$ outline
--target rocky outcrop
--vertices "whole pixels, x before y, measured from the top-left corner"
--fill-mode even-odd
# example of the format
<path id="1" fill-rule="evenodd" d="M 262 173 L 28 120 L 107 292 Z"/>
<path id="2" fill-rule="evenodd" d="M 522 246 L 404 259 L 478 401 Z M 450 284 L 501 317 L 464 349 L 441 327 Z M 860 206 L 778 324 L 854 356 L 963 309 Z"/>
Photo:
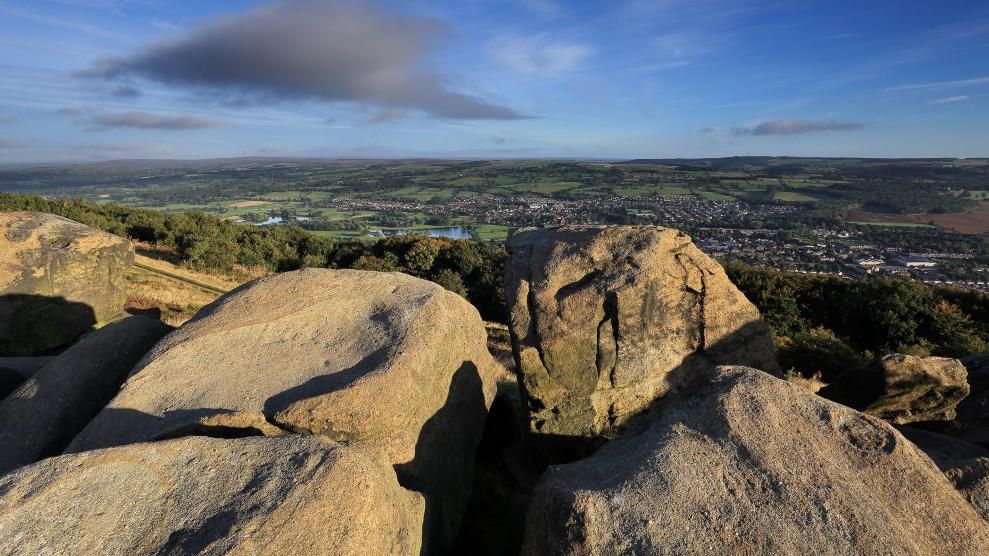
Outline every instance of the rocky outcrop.
<path id="1" fill-rule="evenodd" d="M 770 332 L 756 309 L 729 280 L 720 265 L 702 253 L 683 232 L 651 226 L 626 227 L 568 226 L 546 229 L 524 229 L 509 238 L 511 258 L 506 271 L 506 298 L 510 311 L 510 327 L 522 386 L 531 412 L 530 430 L 548 443 L 554 438 L 613 437 L 628 420 L 650 406 L 657 398 L 684 383 L 694 373 L 713 364 L 745 364 L 771 372 L 778 371 Z"/>
<path id="2" fill-rule="evenodd" d="M 391 466 L 374 450 L 341 446 L 321 436 L 289 436 L 274 438 L 219 439 L 198 437 L 120 447 L 47 459 L 0 477 L 0 553 L 12 555 L 63 554 L 140 554 L 144 555 L 209 554 L 419 555 L 424 504 L 421 496 L 400 487 Z"/>
<path id="3" fill-rule="evenodd" d="M 719 553 L 762 554 L 909 554 L 944 555 L 989 553 L 989 526 L 922 452 L 883 421 L 820 398 L 799 387 L 750 368 L 722 367 L 695 374 L 695 384 L 663 399 L 663 406 L 643 432 L 611 441 L 591 457 L 575 463 L 550 468 L 537 488 L 529 513 L 524 554 L 696 554 Z"/>
<path id="4" fill-rule="evenodd" d="M 950 468 L 945 470 L 945 474 L 963 496 L 968 500 L 970 504 L 989 523 L 989 457 L 980 457 L 960 463 Z"/>
<path id="5" fill-rule="evenodd" d="M 151 347 L 171 329 L 162 322 L 144 317 L 132 316 L 110 324 L 86 336 L 36 373 L 0 403 L 0 473 L 59 453 L 116 394 L 132 368 Z"/>
<path id="6" fill-rule="evenodd" d="M 476 310 L 461 297 L 427 281 L 396 273 L 307 269 L 268 277 L 238 288 L 200 311 L 195 317 L 159 343 L 138 366 L 117 397 L 90 424 L 68 448 L 69 452 L 192 434 L 219 436 L 274 435 L 285 433 L 315 434 L 382 450 L 396 468 L 402 485 L 425 494 L 428 531 L 440 547 L 453 537 L 470 489 L 470 470 L 487 411 L 494 396 L 496 363 L 487 351 L 484 326 Z"/>
<path id="7" fill-rule="evenodd" d="M 920 357 L 898 354 L 891 354 L 879 360 L 874 371 L 881 375 L 883 384 L 883 393 L 863 411 L 897 424 L 927 421 L 949 421 L 955 418 L 955 409 L 959 402 L 968 395 L 967 372 L 964 366 L 956 359 L 937 357 Z"/>
<path id="8" fill-rule="evenodd" d="M 0 355 L 29 355 L 46 352 L 69 343 L 96 323 L 108 320 L 121 312 L 126 301 L 125 273 L 133 262 L 133 250 L 128 241 L 64 218 L 48 214 L 29 212 L 0 212 Z"/>
<path id="9" fill-rule="evenodd" d="M 906 426 L 898 429 L 908 439 L 924 452 L 945 474 L 955 487 L 982 516 L 989 522 L 989 450 L 977 445 L 952 437 Z"/>
<path id="10" fill-rule="evenodd" d="M 967 382 L 970 388 L 969 395 L 957 405 L 955 424 L 959 428 L 967 430 L 980 429 L 989 430 L 989 354 L 979 354 L 962 359 L 961 362 L 967 371 Z M 982 436 L 989 442 L 989 432 Z"/>

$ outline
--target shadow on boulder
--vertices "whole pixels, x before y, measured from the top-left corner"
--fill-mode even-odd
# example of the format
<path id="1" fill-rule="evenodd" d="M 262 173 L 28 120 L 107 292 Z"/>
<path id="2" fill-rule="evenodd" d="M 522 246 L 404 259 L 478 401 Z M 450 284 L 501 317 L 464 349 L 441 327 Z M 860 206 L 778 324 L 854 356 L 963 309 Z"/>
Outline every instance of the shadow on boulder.
<path id="1" fill-rule="evenodd" d="M 425 508 L 423 553 L 444 554 L 450 552 L 469 498 L 462 490 L 470 488 L 478 440 L 471 429 L 462 424 L 484 421 L 487 411 L 481 377 L 474 362 L 465 361 L 453 375 L 446 402 L 422 427 L 415 449 L 415 456 L 411 461 L 394 465 L 400 484 L 405 488 L 421 493 L 425 500 Z"/>
<path id="2" fill-rule="evenodd" d="M 0 295 L 0 356 L 21 356 L 40 355 L 53 353 L 71 343 L 84 333 L 92 329 L 97 322 L 94 309 L 87 304 L 69 301 L 62 297 L 21 294 Z"/>
<path id="3" fill-rule="evenodd" d="M 224 439 L 245 438 L 255 436 L 270 436 L 283 434 L 287 432 L 267 422 L 263 414 L 251 414 L 215 408 L 202 408 L 191 410 L 165 411 L 161 417 L 141 411 L 127 408 L 105 407 L 99 417 L 106 420 L 109 436 L 93 441 L 79 442 L 85 434 L 80 435 L 63 453 L 67 454 L 108 448 L 119 445 L 106 440 L 126 431 L 153 431 L 157 429 L 164 429 L 160 433 L 121 444 L 167 440 L 191 436 L 197 436 Z M 168 423 L 167 427 L 162 427 L 162 423 Z"/>
<path id="4" fill-rule="evenodd" d="M 527 417 L 519 397 L 517 384 L 513 381 L 499 382 L 499 389 L 488 415 L 476 455 L 472 490 L 453 553 L 480 556 L 518 555 L 523 541 L 526 511 L 539 475 L 530 465 L 525 449 L 524 439 Z"/>

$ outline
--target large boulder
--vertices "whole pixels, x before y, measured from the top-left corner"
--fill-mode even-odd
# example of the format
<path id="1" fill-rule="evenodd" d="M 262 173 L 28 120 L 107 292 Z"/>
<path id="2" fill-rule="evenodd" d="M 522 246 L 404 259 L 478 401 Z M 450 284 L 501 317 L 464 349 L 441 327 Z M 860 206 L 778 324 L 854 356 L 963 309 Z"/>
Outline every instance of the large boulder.
<path id="1" fill-rule="evenodd" d="M 664 398 L 662 408 L 643 432 L 611 441 L 588 459 L 550 468 L 541 480 L 529 511 L 524 554 L 826 554 L 901 554 L 948 555 L 989 553 L 989 526 L 927 457 L 886 422 L 818 397 L 805 390 L 757 370 L 740 367 L 721 367 L 697 374 L 694 385 Z"/>
<path id="2" fill-rule="evenodd" d="M 7 397 L 0 401 L 0 446 L 0 473 L 60 453 L 69 443 L 116 394 L 132 368 L 171 328 L 160 321 L 138 316 L 131 316 L 110 324 L 88 335 L 45 366 Z"/>
<path id="3" fill-rule="evenodd" d="M 495 389 L 494 376 L 498 366 L 486 349 L 486 333 L 478 312 L 461 297 L 432 283 L 402 274 L 341 270 L 309 269 L 265 277 L 224 295 L 154 347 L 137 367 L 119 394 L 68 447 L 70 452 L 191 434 L 228 435 L 297 433 L 318 434 L 381 449 L 395 466 L 402 484 L 426 495 L 428 527 L 439 546 L 453 538 L 468 495 L 474 454 Z"/>
<path id="4" fill-rule="evenodd" d="M 955 418 L 955 409 L 959 402 L 969 394 L 966 369 L 958 360 L 940 357 L 921 357 L 898 354 L 891 354 L 878 361 L 873 371 L 882 377 L 883 393 L 863 411 L 897 424 L 927 421 L 949 421 Z"/>
<path id="5" fill-rule="evenodd" d="M 126 302 L 126 272 L 133 262 L 133 249 L 127 240 L 55 215 L 31 212 L 0 212 L 0 355 L 31 355 L 49 351 L 69 343 L 96 323 L 108 320 L 121 312 Z"/>
<path id="6" fill-rule="evenodd" d="M 530 430 L 551 442 L 555 439 L 615 436 L 629 419 L 645 410 L 659 397 L 682 384 L 695 372 L 713 364 L 744 364 L 772 372 L 778 371 L 771 335 L 754 305 L 731 283 L 720 266 L 694 246 L 686 233 L 652 226 L 567 226 L 545 229 L 522 229 L 508 240 L 511 257 L 506 270 L 506 300 L 510 310 L 510 328 L 522 386 L 531 414 Z"/>
<path id="7" fill-rule="evenodd" d="M 320 436 L 287 436 L 276 438 L 248 438 L 232 440 L 196 437 L 107 449 L 47 459 L 0 477 L 0 553 L 11 555 L 66 554 L 219 555 L 223 554 L 419 555 L 423 508 L 422 496 L 401 488 L 391 467 L 380 454 L 357 447 L 344 447 Z"/>

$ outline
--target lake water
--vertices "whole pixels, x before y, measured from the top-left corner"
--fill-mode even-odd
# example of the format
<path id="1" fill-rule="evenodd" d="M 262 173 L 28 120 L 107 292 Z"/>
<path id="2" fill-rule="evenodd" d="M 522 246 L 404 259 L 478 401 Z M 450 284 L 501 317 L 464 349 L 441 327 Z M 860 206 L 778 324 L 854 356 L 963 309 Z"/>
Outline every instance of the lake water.
<path id="1" fill-rule="evenodd" d="M 369 230 L 369 235 L 380 236 L 399 236 L 411 234 L 426 234 L 432 237 L 444 237 L 454 239 L 470 239 L 473 237 L 471 233 L 462 227 L 441 227 L 425 229 L 411 230 L 406 229 L 390 230 Z"/>
<path id="2" fill-rule="evenodd" d="M 270 217 L 262 222 L 254 224 L 260 226 L 264 226 L 282 223 L 285 220 L 279 216 Z M 299 217 L 295 217 L 295 221 L 306 221 L 310 219 L 309 217 L 297 216 Z"/>

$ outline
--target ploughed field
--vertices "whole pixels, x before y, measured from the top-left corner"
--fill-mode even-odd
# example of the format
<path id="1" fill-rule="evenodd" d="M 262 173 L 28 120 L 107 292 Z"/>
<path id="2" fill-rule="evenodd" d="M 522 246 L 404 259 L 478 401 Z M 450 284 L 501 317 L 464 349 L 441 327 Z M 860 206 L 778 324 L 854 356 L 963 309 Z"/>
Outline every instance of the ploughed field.
<path id="1" fill-rule="evenodd" d="M 890 214 L 870 212 L 856 209 L 846 212 L 846 220 L 853 222 L 884 224 L 927 225 L 932 224 L 951 229 L 960 233 L 979 234 L 989 232 L 989 203 L 982 202 L 975 210 L 959 213 Z"/>

